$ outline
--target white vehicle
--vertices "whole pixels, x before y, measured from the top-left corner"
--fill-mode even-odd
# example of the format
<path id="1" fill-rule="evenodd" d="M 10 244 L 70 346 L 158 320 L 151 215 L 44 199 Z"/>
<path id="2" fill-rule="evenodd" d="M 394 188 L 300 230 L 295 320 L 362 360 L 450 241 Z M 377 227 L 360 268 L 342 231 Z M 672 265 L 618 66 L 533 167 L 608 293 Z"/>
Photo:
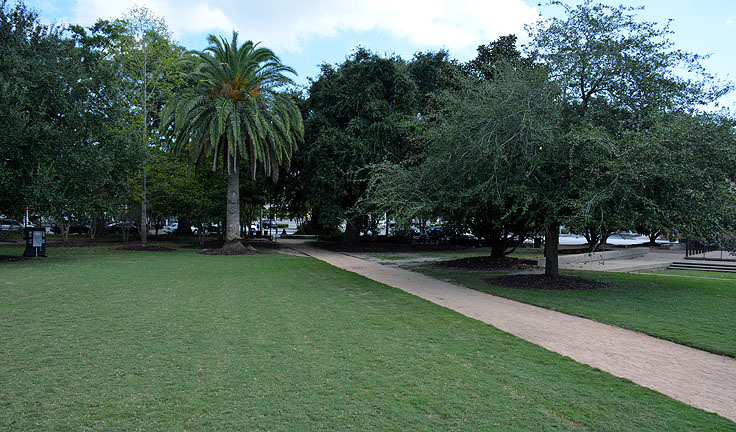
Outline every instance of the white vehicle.
<path id="1" fill-rule="evenodd" d="M 171 223 L 171 224 L 163 226 L 162 230 L 162 233 L 166 234 L 170 234 L 174 232 L 175 232 L 178 227 L 178 223 Z"/>
<path id="2" fill-rule="evenodd" d="M 14 219 L 7 218 L 5 219 L 0 219 L 0 231 L 23 231 L 23 225 Z M 33 225 L 28 225 L 31 226 Z"/>

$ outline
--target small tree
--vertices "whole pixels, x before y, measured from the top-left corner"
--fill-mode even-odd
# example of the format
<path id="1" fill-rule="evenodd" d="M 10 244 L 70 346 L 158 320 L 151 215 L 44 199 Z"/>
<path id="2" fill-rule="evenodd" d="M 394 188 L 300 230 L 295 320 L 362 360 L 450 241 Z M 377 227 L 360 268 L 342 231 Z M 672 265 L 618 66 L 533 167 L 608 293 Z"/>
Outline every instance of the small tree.
<path id="1" fill-rule="evenodd" d="M 143 7 L 131 9 L 122 19 L 114 23 L 118 28 L 117 37 L 111 51 L 112 55 L 122 67 L 123 78 L 128 85 L 128 100 L 133 114 L 131 126 L 139 130 L 139 151 L 141 162 L 141 185 L 140 238 L 143 245 L 147 243 L 148 202 L 147 198 L 148 186 L 147 177 L 150 148 L 157 141 L 151 132 L 156 130 L 155 126 L 158 112 L 164 99 L 170 96 L 176 85 L 176 62 L 179 58 L 181 50 L 173 41 L 164 20 L 156 16 L 149 10 Z"/>

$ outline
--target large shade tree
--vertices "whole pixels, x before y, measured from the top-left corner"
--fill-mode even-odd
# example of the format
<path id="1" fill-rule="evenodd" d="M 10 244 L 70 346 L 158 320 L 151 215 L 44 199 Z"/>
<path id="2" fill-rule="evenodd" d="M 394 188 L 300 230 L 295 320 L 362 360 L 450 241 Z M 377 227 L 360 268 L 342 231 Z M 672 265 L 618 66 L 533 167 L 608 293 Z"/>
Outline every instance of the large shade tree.
<path id="1" fill-rule="evenodd" d="M 343 240 L 344 244 L 355 244 L 366 222 L 369 212 L 355 206 L 364 194 L 369 180 L 369 165 L 386 161 L 399 162 L 409 154 L 410 137 L 417 120 L 417 87 L 404 61 L 397 57 L 381 57 L 360 47 L 345 62 L 336 66 L 323 64 L 319 76 L 311 83 L 306 124 L 306 136 L 304 150 L 300 156 L 303 161 L 303 180 L 308 189 L 315 222 L 323 229 L 334 229 L 345 219 L 346 228 Z"/>
<path id="2" fill-rule="evenodd" d="M 663 170 L 656 162 L 656 152 L 644 151 L 634 143 L 654 137 L 648 132 L 662 115 L 677 112 L 687 112 L 702 104 L 714 101 L 728 90 L 704 70 L 700 63 L 702 57 L 677 50 L 670 39 L 672 32 L 668 27 L 641 20 L 637 15 L 640 8 L 601 5 L 587 0 L 573 7 L 559 1 L 550 2 L 565 8 L 565 17 L 548 19 L 531 28 L 530 56 L 540 59 L 551 70 L 551 78 L 562 91 L 562 139 L 558 144 L 557 159 L 549 159 L 548 193 L 540 193 L 547 235 L 547 275 L 557 276 L 557 238 L 560 223 L 579 228 L 589 236 L 592 248 L 604 241 L 608 232 L 619 227 L 632 213 L 655 214 L 671 213 L 666 209 L 653 207 L 652 202 L 665 203 L 656 196 L 664 193 L 684 198 L 688 194 L 680 188 L 664 191 L 642 186 L 643 176 L 648 170 Z M 631 207 L 631 203 L 647 203 L 638 209 Z M 690 72 L 685 78 L 681 71 Z M 678 211 L 686 207 L 677 205 Z"/>
<path id="3" fill-rule="evenodd" d="M 243 248 L 240 238 L 240 176 L 239 163 L 242 158 L 248 158 L 252 178 L 255 179 L 257 168 L 262 163 L 265 174 L 277 180 L 280 165 L 288 164 L 292 153 L 303 136 L 303 127 L 301 114 L 294 100 L 281 90 L 294 83 L 288 74 L 295 74 L 293 69 L 283 64 L 273 52 L 250 41 L 240 44 L 235 31 L 230 41 L 210 35 L 208 39 L 210 46 L 203 51 L 192 51 L 184 60 L 190 86 L 173 97 L 165 107 L 162 117 L 161 131 L 171 134 L 171 149 L 176 152 L 191 152 L 199 162 L 205 159 L 211 160 L 213 170 L 221 166 L 227 174 L 226 250 L 238 250 Z"/>
<path id="4" fill-rule="evenodd" d="M 127 109 L 124 97 L 124 84 L 106 49 L 114 33 L 114 27 L 103 21 L 88 29 L 78 26 L 64 28 L 44 25 L 37 14 L 20 2 L 13 6 L 0 0 L 0 123 L 3 132 L 0 137 L 0 214 L 19 217 L 24 207 L 54 220 L 66 240 L 70 224 L 87 224 L 95 217 L 118 207 L 124 182 L 137 162 L 131 148 L 131 138 L 126 129 Z"/>

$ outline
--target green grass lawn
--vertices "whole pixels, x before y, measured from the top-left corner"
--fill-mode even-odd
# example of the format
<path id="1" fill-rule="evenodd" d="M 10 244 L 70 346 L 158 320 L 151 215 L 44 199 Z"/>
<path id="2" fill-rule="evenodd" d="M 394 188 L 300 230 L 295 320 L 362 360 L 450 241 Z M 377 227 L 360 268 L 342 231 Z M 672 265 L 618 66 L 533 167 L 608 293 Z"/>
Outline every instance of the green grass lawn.
<path id="1" fill-rule="evenodd" d="M 419 430 L 588 430 L 592 431 L 675 430 L 736 430 L 734 423 L 545 350 L 488 326 L 410 295 L 309 258 L 277 255 L 237 256 L 204 256 L 187 250 L 174 253 L 124 252 L 101 248 L 48 249 L 49 258 L 0 264 L 0 430 Z M 20 253 L 19 248 L 0 248 L 0 255 Z"/>
<path id="2" fill-rule="evenodd" d="M 656 270 L 652 271 L 642 272 L 642 274 L 672 276 L 708 279 L 725 280 L 736 280 L 736 273 L 718 272 L 694 270 Z"/>
<path id="3" fill-rule="evenodd" d="M 416 269 L 431 276 L 437 277 L 467 286 L 474 289 L 618 326 L 642 332 L 665 339 L 716 353 L 736 357 L 736 281 L 732 277 L 710 272 L 665 272 L 661 274 L 638 274 L 576 271 L 567 271 L 563 274 L 610 282 L 613 287 L 603 290 L 557 291 L 509 288 L 491 285 L 484 281 L 490 274 L 478 272 L 455 271 L 429 266 L 423 266 Z"/>

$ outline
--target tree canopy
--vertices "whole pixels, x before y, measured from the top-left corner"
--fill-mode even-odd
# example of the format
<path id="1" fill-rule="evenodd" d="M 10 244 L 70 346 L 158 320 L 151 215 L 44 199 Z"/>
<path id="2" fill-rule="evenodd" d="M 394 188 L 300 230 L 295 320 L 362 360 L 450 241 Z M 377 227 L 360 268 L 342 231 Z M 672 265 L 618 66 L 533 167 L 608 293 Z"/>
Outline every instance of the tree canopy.
<path id="1" fill-rule="evenodd" d="M 358 49 L 340 65 L 322 65 L 320 75 L 311 83 L 307 105 L 306 140 L 303 155 L 304 178 L 311 194 L 310 200 L 317 224 L 327 228 L 334 228 L 347 219 L 345 242 L 354 243 L 367 215 L 354 206 L 364 194 L 369 176 L 369 165 L 377 162 L 402 160 L 410 153 L 410 138 L 414 130 L 419 112 L 417 87 L 404 61 L 395 57 L 381 57 L 362 48 Z"/>

